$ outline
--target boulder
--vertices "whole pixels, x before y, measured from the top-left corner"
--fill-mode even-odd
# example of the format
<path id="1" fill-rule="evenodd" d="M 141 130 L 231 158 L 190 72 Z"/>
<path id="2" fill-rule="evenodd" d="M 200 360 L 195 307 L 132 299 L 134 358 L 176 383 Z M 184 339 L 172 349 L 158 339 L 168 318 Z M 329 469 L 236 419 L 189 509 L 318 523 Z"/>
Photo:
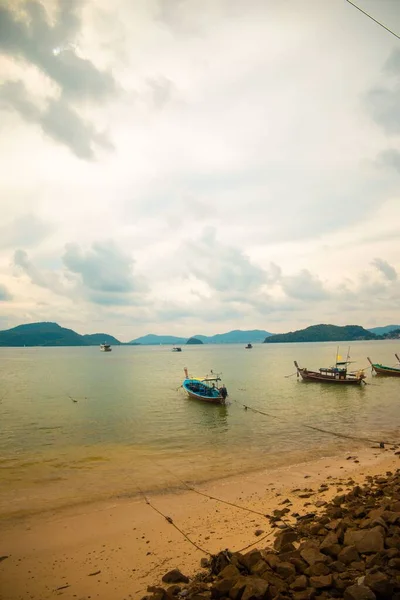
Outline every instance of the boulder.
<path id="1" fill-rule="evenodd" d="M 249 578 L 244 590 L 241 600 L 265 600 L 267 592 L 269 586 L 268 582 L 263 579 L 259 578 Z"/>
<path id="2" fill-rule="evenodd" d="M 182 574 L 180 570 L 178 569 L 173 569 L 165 574 L 162 578 L 163 583 L 187 583 L 189 582 L 189 578 Z"/>
<path id="3" fill-rule="evenodd" d="M 315 588 L 318 589 L 328 588 L 332 586 L 333 582 L 333 578 L 331 574 L 327 575 L 314 576 L 310 577 L 310 585 Z"/>
<path id="4" fill-rule="evenodd" d="M 344 596 L 343 595 L 344 600 L 376 600 L 376 595 L 367 587 L 363 585 L 353 585 L 345 589 Z"/>
<path id="5" fill-rule="evenodd" d="M 300 551 L 301 558 L 311 566 L 318 562 L 326 562 L 327 560 L 327 556 L 323 554 L 316 548 L 308 547 Z"/>
<path id="6" fill-rule="evenodd" d="M 348 529 L 345 534 L 344 541 L 345 546 L 355 546 L 358 552 L 367 554 L 368 553 L 375 553 L 384 549 L 384 544 L 385 540 L 381 527 L 375 527 L 371 529 L 363 530 Z"/>
<path id="7" fill-rule="evenodd" d="M 359 554 L 355 546 L 351 544 L 351 546 L 344 547 L 338 555 L 338 560 L 347 565 L 354 561 L 358 561 L 360 558 Z"/>

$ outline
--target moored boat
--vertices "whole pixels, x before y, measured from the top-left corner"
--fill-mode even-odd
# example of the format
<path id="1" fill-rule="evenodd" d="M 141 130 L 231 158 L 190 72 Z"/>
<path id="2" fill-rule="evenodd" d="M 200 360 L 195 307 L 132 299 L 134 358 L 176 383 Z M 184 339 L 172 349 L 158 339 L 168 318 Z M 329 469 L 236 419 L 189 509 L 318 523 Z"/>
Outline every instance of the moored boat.
<path id="1" fill-rule="evenodd" d="M 184 369 L 185 375 L 185 379 L 183 382 L 182 386 L 190 398 L 201 400 L 213 404 L 225 404 L 225 401 L 228 394 L 225 386 L 218 387 L 218 383 L 222 380 L 219 374 L 214 374 L 212 370 L 210 375 L 203 378 L 199 378 L 189 377 L 187 368 Z"/>
<path id="2" fill-rule="evenodd" d="M 100 345 L 100 350 L 104 352 L 111 352 L 112 350 L 110 344 L 104 343 Z"/>
<path id="3" fill-rule="evenodd" d="M 245 349 L 252 349 L 253 347 L 251 343 L 248 343 L 245 347 Z"/>
<path id="4" fill-rule="evenodd" d="M 374 372 L 378 375 L 391 376 L 400 377 L 400 360 L 399 356 L 395 353 L 396 358 L 398 361 L 399 367 L 393 366 L 387 366 L 377 363 L 373 363 L 369 357 L 367 357 L 368 361 L 369 361 Z"/>
<path id="5" fill-rule="evenodd" d="M 350 364 L 348 351 L 347 359 L 343 362 L 337 353 L 334 367 L 321 368 L 317 371 L 311 371 L 306 368 L 300 368 L 297 361 L 293 361 L 297 370 L 297 377 L 301 377 L 304 381 L 311 382 L 333 383 L 341 385 L 361 385 L 366 377 L 363 370 L 359 370 L 355 372 L 348 372 L 347 365 Z"/>
<path id="6" fill-rule="evenodd" d="M 172 350 L 174 352 L 180 352 L 182 351 L 181 347 L 173 347 Z"/>

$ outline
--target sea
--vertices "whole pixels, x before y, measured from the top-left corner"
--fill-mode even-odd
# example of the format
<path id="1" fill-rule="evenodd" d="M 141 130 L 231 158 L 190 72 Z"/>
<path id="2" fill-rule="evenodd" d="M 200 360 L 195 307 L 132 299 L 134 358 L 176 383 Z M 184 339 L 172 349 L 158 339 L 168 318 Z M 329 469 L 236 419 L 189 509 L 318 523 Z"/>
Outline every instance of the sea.
<path id="1" fill-rule="evenodd" d="M 369 342 L 353 342 L 349 351 L 353 369 L 365 368 L 366 385 L 346 387 L 302 382 L 297 378 L 293 360 L 309 369 L 330 366 L 335 362 L 337 347 L 336 343 L 254 344 L 250 351 L 238 344 L 183 346 L 181 353 L 173 352 L 171 346 L 114 346 L 112 352 L 104 353 L 97 347 L 70 347 L 0 348 L 0 519 L 11 519 L 109 499 L 132 498 L 144 492 L 156 494 L 180 489 L 186 484 L 193 484 L 254 471 L 263 471 L 348 452 L 361 445 L 370 446 L 379 441 L 400 442 L 400 378 L 385 378 L 372 375 L 367 358 L 388 365 L 396 364 L 394 353 L 400 353 L 400 340 Z M 213 371 L 220 373 L 229 394 L 227 406 L 210 405 L 188 398 L 181 386 L 185 367 L 193 377 L 201 377 Z M 339 351 L 345 360 L 349 348 L 342 344 Z"/>

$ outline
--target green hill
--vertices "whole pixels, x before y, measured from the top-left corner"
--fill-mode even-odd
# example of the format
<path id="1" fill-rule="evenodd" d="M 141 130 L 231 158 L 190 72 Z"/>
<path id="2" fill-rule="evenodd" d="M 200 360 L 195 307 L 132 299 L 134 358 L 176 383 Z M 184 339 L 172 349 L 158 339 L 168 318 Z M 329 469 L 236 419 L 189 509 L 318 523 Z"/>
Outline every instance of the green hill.
<path id="1" fill-rule="evenodd" d="M 396 330 L 400 329 L 400 325 L 388 325 L 386 326 L 385 326 L 370 328 L 367 330 L 376 335 L 384 335 Z"/>
<path id="2" fill-rule="evenodd" d="M 363 340 L 368 340 L 377 339 L 377 336 L 360 326 L 355 325 L 337 326 L 326 324 L 320 324 L 308 327 L 304 329 L 292 332 L 270 336 L 265 339 L 263 343 L 277 343 L 300 342 L 350 341 Z"/>
<path id="3" fill-rule="evenodd" d="M 162 335 L 148 334 L 138 338 L 129 342 L 129 344 L 156 345 L 165 344 L 178 345 L 185 344 L 188 338 L 185 338 L 167 335 Z"/>
<path id="4" fill-rule="evenodd" d="M 200 340 L 195 337 L 192 337 L 187 340 L 186 344 L 189 345 L 203 344 L 203 341 Z"/>
<path id="5" fill-rule="evenodd" d="M 38 323 L 26 324 L 15 327 L 8 330 L 0 331 L 0 346 L 5 346 L 18 347 L 25 346 L 29 347 L 36 346 L 81 346 L 96 345 L 105 342 L 117 345 L 122 343 L 115 338 L 106 334 L 81 335 L 70 329 L 64 328 L 56 323 L 48 322 L 40 322 Z"/>

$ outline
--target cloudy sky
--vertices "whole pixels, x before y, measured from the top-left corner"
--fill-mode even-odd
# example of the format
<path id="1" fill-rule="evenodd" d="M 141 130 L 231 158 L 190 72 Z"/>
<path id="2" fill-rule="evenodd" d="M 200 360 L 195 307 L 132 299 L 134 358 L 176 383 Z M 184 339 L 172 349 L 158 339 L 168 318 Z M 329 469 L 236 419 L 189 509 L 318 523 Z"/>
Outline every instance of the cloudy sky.
<path id="1" fill-rule="evenodd" d="M 261 328 L 278 333 L 318 323 L 377 325 L 400 323 L 400 41 L 342 0 L 47 0 L 0 0 L 0 155 L 1 175 L 0 266 L 0 329 L 26 322 L 52 320 L 83 333 L 106 331 L 125 341 L 146 333 L 209 334 L 235 329 Z M 400 34 L 400 2 L 396 0 L 358 0 L 359 5 Z"/>

